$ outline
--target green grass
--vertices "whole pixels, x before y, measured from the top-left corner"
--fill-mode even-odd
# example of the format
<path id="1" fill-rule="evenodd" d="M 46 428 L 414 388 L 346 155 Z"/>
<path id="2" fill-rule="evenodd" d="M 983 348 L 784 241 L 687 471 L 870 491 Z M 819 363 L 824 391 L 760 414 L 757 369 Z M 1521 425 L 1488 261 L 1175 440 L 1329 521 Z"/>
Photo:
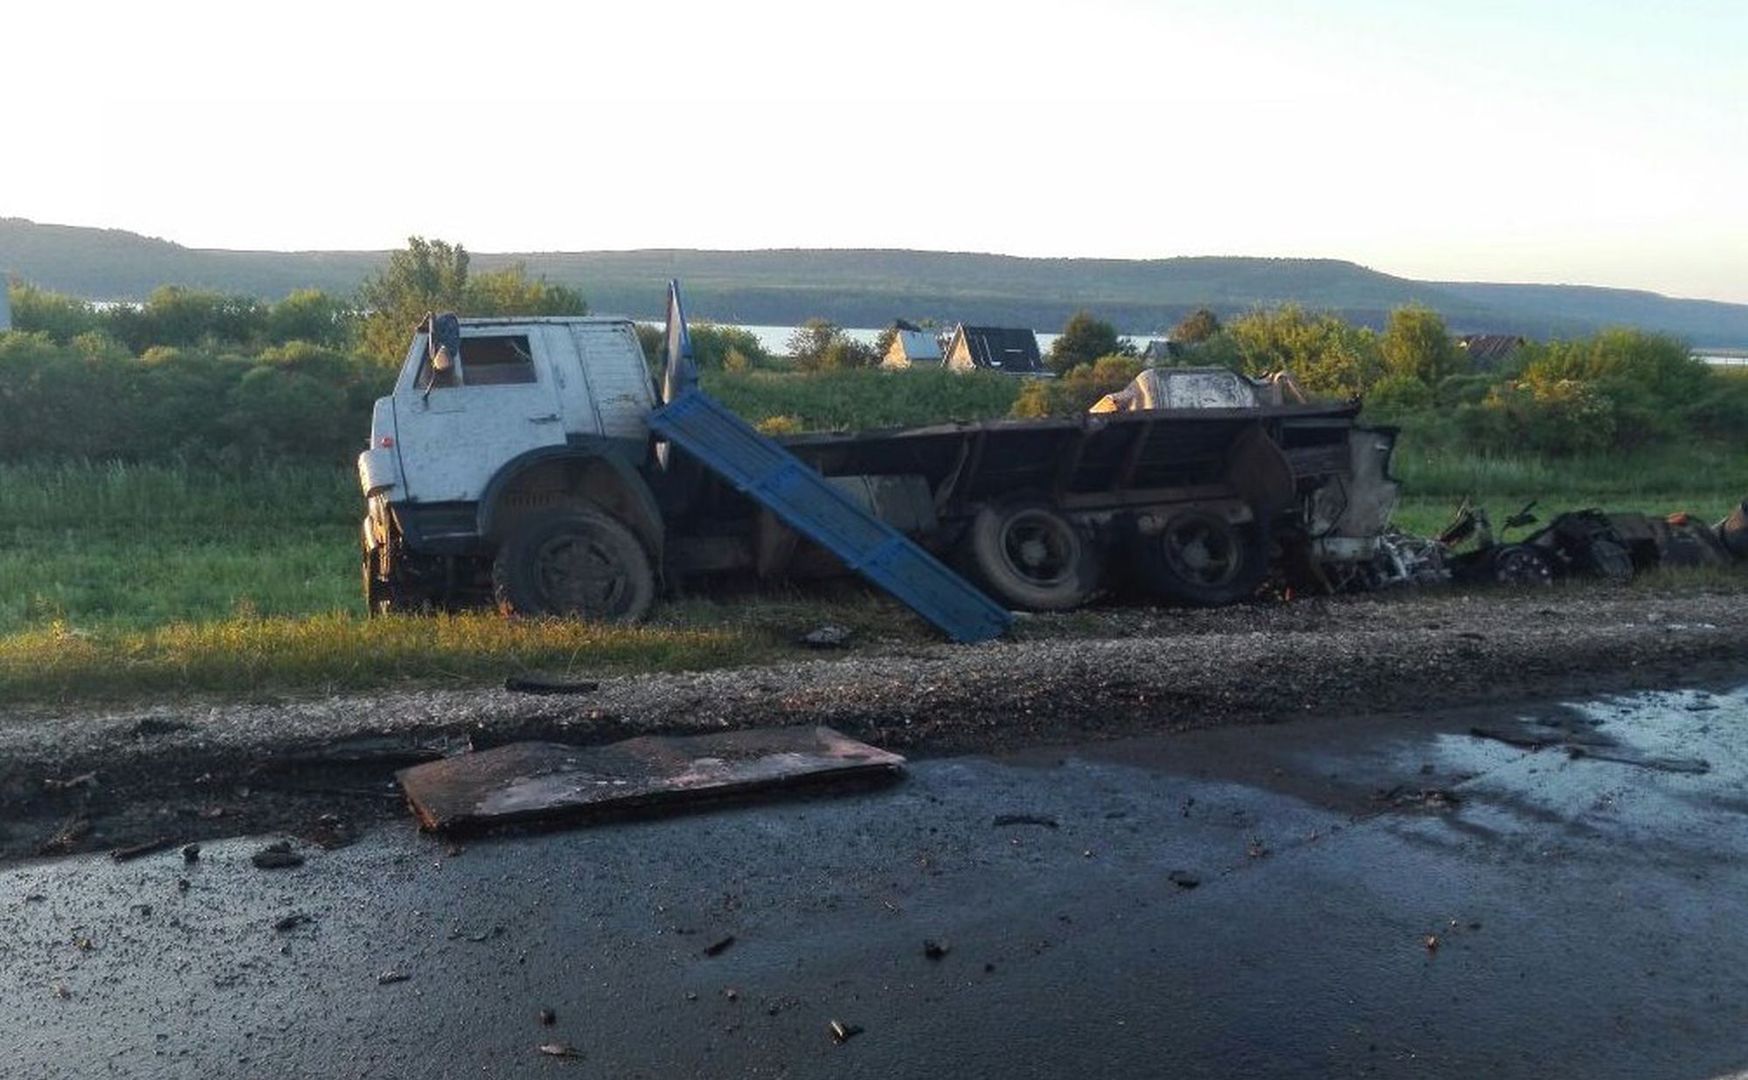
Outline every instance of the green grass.
<path id="1" fill-rule="evenodd" d="M 172 621 L 220 618 L 235 614 L 302 615 L 358 609 L 356 533 L 361 504 L 351 470 L 306 466 L 273 466 L 226 474 L 182 465 L 147 466 L 67 464 L 0 467 L 0 633 L 59 620 L 75 625 L 101 624 L 140 628 Z"/>
<path id="2" fill-rule="evenodd" d="M 894 371 L 859 369 L 799 376 L 776 371 L 708 372 L 703 375 L 702 388 L 754 424 L 775 417 L 792 417 L 800 430 L 850 430 L 915 426 L 952 421 L 974 421 L 1007 417 L 1019 393 L 1023 380 L 990 372 L 956 373 L 939 369 Z"/>
<path id="3" fill-rule="evenodd" d="M 864 640 L 933 641 L 925 626 L 891 602 L 854 588 L 835 599 L 789 592 L 718 602 L 694 599 L 664 605 L 648 627 L 602 628 L 560 622 L 506 621 L 488 613 L 447 618 L 364 620 L 358 594 L 356 533 L 361 504 L 351 469 L 286 465 L 218 472 L 182 465 L 66 464 L 0 467 L 0 700 L 64 700 L 200 692 L 236 695 L 352 689 L 402 683 L 479 684 L 528 667 L 596 673 L 717 667 L 798 655 L 793 638 L 825 620 L 850 624 Z M 1406 492 L 1397 523 L 1414 532 L 1435 533 L 1464 494 L 1473 494 L 1500 520 L 1534 496 L 1544 519 L 1562 510 L 1592 505 L 1662 514 L 1685 509 L 1714 522 L 1748 492 L 1748 456 L 1714 450 L 1568 462 L 1416 453 L 1409 444 L 1398 463 Z M 777 381 L 760 374 L 724 378 L 713 389 L 750 395 L 747 414 L 841 417 L 845 426 L 921 422 L 931 381 L 903 374 L 850 373 L 857 377 Z M 997 412 L 994 394 L 1012 384 L 980 387 L 949 376 L 943 386 L 970 388 L 949 407 Z M 1645 587 L 1711 587 L 1692 575 Z M 892 390 L 887 400 L 857 403 L 869 387 Z M 1035 632 L 1076 632 L 1071 620 Z"/>

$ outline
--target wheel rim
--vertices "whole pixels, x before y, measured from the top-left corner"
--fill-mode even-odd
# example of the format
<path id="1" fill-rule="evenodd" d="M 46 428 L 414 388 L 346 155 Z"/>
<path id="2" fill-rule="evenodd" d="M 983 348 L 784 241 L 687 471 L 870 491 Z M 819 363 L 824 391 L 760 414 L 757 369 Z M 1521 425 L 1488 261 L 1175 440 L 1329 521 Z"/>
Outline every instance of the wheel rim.
<path id="1" fill-rule="evenodd" d="M 1502 584 L 1521 585 L 1537 585 L 1551 582 L 1551 570 L 1546 561 L 1536 552 L 1527 548 L 1518 548 L 1501 554 L 1495 566 L 1495 579 Z"/>
<path id="2" fill-rule="evenodd" d="M 616 615 L 623 607 L 632 587 L 631 575 L 608 546 L 587 535 L 564 535 L 548 540 L 535 554 L 537 578 L 550 609 L 560 612 L 574 612 L 598 616 Z"/>
<path id="3" fill-rule="evenodd" d="M 1197 516 L 1178 519 L 1168 524 L 1161 538 L 1162 555 L 1173 573 L 1185 581 L 1204 587 L 1217 587 L 1230 583 L 1239 575 L 1243 561 L 1242 550 L 1232 529 L 1225 522 Z"/>
<path id="4" fill-rule="evenodd" d="M 1062 585 L 1073 577 L 1079 557 L 1080 542 L 1071 525 L 1055 514 L 1040 510 L 1026 510 L 1012 515 L 1003 525 L 1000 540 L 1003 557 L 1010 571 L 1030 584 L 1042 587 Z"/>

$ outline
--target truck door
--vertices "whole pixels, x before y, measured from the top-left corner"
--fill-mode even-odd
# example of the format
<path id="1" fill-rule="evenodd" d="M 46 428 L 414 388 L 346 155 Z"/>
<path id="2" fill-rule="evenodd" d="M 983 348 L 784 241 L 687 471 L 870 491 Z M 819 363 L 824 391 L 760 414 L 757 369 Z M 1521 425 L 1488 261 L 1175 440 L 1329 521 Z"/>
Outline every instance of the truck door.
<path id="1" fill-rule="evenodd" d="M 414 377 L 396 390 L 396 430 L 408 499 L 420 503 L 476 501 L 499 466 L 526 451 L 566 442 L 556 385 L 557 361 L 546 326 L 536 325 L 520 327 L 463 327 L 461 357 L 451 372 L 433 372 L 427 358 Z"/>

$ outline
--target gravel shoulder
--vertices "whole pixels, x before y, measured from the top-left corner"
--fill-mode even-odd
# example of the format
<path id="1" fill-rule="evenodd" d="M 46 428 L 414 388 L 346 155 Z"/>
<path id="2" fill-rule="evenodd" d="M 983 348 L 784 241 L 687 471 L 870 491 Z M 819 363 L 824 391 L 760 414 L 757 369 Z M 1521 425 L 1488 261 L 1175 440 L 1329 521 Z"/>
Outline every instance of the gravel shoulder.
<path id="1" fill-rule="evenodd" d="M 179 839 L 279 826 L 326 810 L 355 815 L 400 811 L 390 777 L 394 768 L 456 750 L 530 738 L 593 744 L 645 733 L 683 733 L 762 725 L 821 723 L 882 746 L 914 754 L 970 752 L 1232 724 L 1265 724 L 1307 716 L 1361 715 L 1729 681 L 1748 671 L 1748 604 L 1732 593 L 1662 596 L 1636 591 L 1558 589 L 1532 594 L 1411 594 L 1310 600 L 1209 611 L 1115 611 L 1026 621 L 1017 639 L 976 646 L 867 644 L 782 666 L 608 678 L 583 694 L 534 695 L 498 689 L 416 690 L 252 702 L 160 701 L 121 707 L 0 706 L 0 858 L 28 857 L 58 833 L 77 836 L 48 850 L 86 850 L 169 835 Z"/>

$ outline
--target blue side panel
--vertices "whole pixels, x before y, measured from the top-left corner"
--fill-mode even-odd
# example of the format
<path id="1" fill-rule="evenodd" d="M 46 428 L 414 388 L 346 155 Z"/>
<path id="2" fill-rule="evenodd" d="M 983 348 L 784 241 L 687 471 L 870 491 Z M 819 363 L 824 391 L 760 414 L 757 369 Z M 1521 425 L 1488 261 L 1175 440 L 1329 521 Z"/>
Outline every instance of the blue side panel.
<path id="1" fill-rule="evenodd" d="M 897 530 L 868 513 L 829 483 L 818 473 L 705 394 L 691 390 L 649 416 L 650 426 L 750 497 L 772 510 L 791 527 L 834 553 L 851 568 L 904 603 L 956 641 L 984 641 L 1001 635 L 1013 621 L 1009 613 Z"/>

